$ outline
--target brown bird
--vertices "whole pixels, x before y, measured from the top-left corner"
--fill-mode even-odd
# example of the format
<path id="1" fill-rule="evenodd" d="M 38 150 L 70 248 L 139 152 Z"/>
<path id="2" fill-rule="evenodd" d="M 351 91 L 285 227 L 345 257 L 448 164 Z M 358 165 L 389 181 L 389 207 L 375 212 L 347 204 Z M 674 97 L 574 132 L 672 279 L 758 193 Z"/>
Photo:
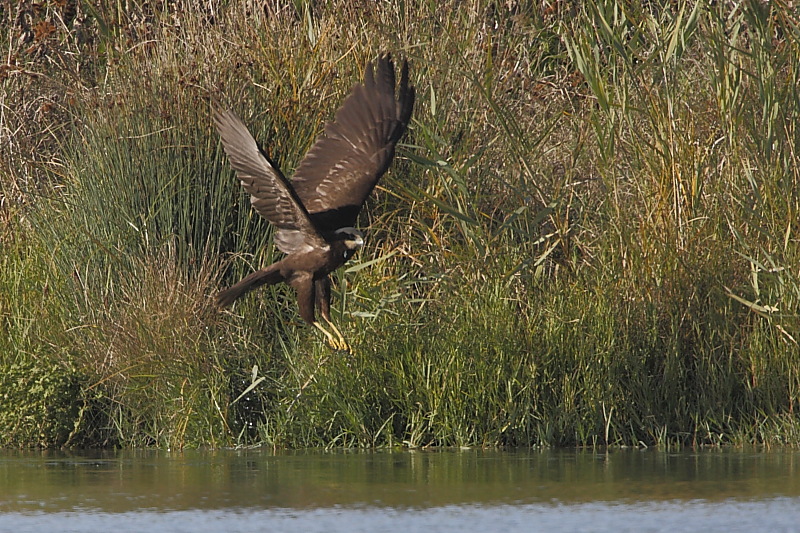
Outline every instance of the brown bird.
<path id="1" fill-rule="evenodd" d="M 275 226 L 274 243 L 287 256 L 264 269 L 256 271 L 217 295 L 217 304 L 225 308 L 252 289 L 267 284 L 287 283 L 296 290 L 300 315 L 307 322 L 322 331 L 332 348 L 350 351 L 349 345 L 330 319 L 330 273 L 344 264 L 363 244 L 363 234 L 354 228 L 358 214 L 370 193 L 392 162 L 396 145 L 405 132 L 413 110 L 416 89 L 408 83 L 408 63 L 403 60 L 399 86 L 396 87 L 394 63 L 388 53 L 378 58 L 375 70 L 372 63 L 367 65 L 363 84 L 356 84 L 348 97 L 297 168 L 291 181 L 287 180 L 276 165 L 259 147 L 247 128 L 231 110 L 215 112 L 214 121 L 231 164 L 257 212 Z M 315 319 L 315 304 L 330 329 L 326 329 Z"/>

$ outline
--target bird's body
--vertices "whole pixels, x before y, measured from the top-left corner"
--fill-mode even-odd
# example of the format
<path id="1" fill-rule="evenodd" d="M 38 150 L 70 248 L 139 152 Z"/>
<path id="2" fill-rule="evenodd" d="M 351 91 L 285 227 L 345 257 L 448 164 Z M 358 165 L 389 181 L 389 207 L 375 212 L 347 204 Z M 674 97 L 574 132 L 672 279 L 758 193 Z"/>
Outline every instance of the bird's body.
<path id="1" fill-rule="evenodd" d="M 260 149 L 242 122 L 230 111 L 215 113 L 215 122 L 231 164 L 246 191 L 250 194 L 253 208 L 276 227 L 274 242 L 286 257 L 264 269 L 254 272 L 216 296 L 219 306 L 227 306 L 254 288 L 267 284 L 287 283 L 297 291 L 299 311 L 303 319 L 323 331 L 336 348 L 349 349 L 341 335 L 330 322 L 330 273 L 344 264 L 363 244 L 363 235 L 353 227 L 364 202 L 391 163 L 396 145 L 405 131 L 413 109 L 415 91 L 408 83 L 408 65 L 404 60 L 396 100 L 394 63 L 387 54 L 378 59 L 376 73 L 371 63 L 367 67 L 364 83 L 357 85 L 296 170 L 290 182 Z M 337 340 L 316 321 L 315 306 L 337 335 Z"/>
<path id="2" fill-rule="evenodd" d="M 313 302 L 316 298 L 316 291 L 329 292 L 329 288 L 320 287 L 319 283 L 327 283 L 328 275 L 343 265 L 355 252 L 357 248 L 347 245 L 345 239 L 333 240 L 326 248 L 291 254 L 264 269 L 258 270 L 249 275 L 233 286 L 219 293 L 217 297 L 218 304 L 224 307 L 231 305 L 234 301 L 250 291 L 263 285 L 273 285 L 283 282 L 293 287 L 298 293 L 299 308 L 303 319 L 310 323 L 315 321 Z M 325 319 L 330 320 L 329 307 L 325 305 L 318 305 Z"/>

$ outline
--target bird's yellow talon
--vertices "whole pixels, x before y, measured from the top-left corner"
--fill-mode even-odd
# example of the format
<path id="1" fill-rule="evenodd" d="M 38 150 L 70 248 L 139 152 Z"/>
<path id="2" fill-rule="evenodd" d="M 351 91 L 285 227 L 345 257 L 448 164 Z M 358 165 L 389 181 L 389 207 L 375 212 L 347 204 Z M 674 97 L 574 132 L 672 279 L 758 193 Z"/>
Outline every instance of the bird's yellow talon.
<path id="1" fill-rule="evenodd" d="M 328 346 L 337 351 L 344 351 L 350 353 L 352 353 L 349 345 L 339 330 L 334 324 L 326 319 L 326 322 L 331 331 L 328 331 L 323 325 L 318 322 L 313 323 L 314 326 L 325 335 Z"/>

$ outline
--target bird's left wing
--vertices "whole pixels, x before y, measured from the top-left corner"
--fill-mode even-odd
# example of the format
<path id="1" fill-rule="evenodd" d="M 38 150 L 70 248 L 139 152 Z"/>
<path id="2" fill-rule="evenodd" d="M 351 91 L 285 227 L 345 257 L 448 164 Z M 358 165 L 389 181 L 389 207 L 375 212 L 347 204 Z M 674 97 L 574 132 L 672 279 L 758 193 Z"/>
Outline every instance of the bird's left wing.
<path id="1" fill-rule="evenodd" d="M 357 84 L 335 115 L 335 120 L 327 124 L 323 134 L 317 140 L 296 170 L 291 182 L 298 196 L 321 232 L 331 231 L 348 226 L 354 226 L 358 213 L 367 197 L 391 163 L 397 143 L 405 131 L 412 113 L 415 96 L 414 87 L 409 85 L 407 60 L 402 62 L 400 82 L 396 88 L 395 67 L 390 55 L 386 54 L 378 58 L 375 70 L 372 63 L 368 64 L 363 84 Z"/>
<path id="2" fill-rule="evenodd" d="M 221 137 L 224 149 L 237 176 L 246 191 L 251 197 L 251 204 L 257 213 L 273 224 L 277 229 L 274 239 L 276 245 L 283 253 L 297 253 L 327 246 L 325 240 L 320 236 L 310 218 L 308 213 L 289 182 L 261 150 L 247 128 L 232 111 L 218 111 L 214 112 L 214 122 Z"/>

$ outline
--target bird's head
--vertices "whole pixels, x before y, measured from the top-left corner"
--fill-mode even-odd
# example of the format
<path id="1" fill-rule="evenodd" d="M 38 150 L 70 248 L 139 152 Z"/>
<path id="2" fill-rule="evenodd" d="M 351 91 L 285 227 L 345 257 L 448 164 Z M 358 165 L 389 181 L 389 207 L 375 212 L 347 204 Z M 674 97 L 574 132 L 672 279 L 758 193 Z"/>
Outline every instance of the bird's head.
<path id="1" fill-rule="evenodd" d="M 355 251 L 363 246 L 364 242 L 364 236 L 362 232 L 352 227 L 344 227 L 335 231 L 335 235 L 342 240 L 346 248 L 349 250 Z"/>

